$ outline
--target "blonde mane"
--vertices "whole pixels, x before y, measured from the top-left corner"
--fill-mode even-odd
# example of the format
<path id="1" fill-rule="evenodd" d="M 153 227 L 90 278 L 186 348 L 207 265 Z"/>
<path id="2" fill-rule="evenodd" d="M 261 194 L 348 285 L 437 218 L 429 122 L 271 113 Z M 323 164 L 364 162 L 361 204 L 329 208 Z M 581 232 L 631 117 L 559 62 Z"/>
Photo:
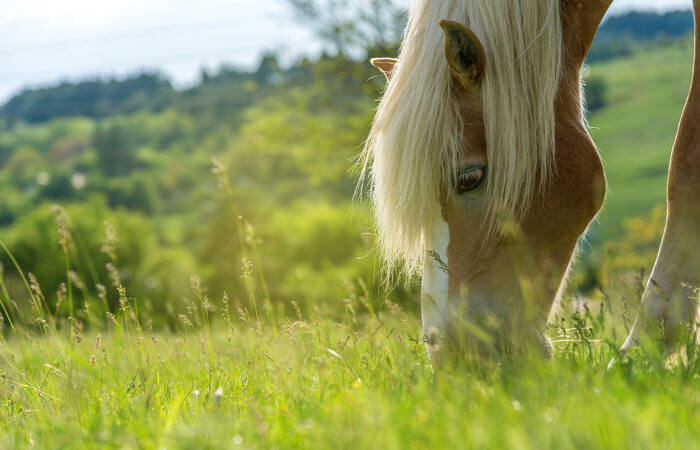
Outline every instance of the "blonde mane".
<path id="1" fill-rule="evenodd" d="M 558 0 L 414 0 L 409 13 L 409 21 L 397 64 L 379 106 L 363 154 L 362 181 L 371 173 L 371 194 L 377 223 L 379 244 L 390 271 L 400 268 L 409 276 L 420 272 L 425 251 L 429 248 L 435 220 L 441 214 L 441 201 L 455 177 L 458 156 L 468 144 L 462 137 L 463 126 L 459 104 L 453 93 L 452 78 L 443 52 L 444 36 L 438 24 L 440 19 L 452 19 L 468 25 L 482 41 L 487 57 L 487 66 L 481 92 L 487 146 L 488 174 L 486 185 L 486 201 L 490 210 L 485 221 L 490 230 L 497 230 L 497 216 L 505 212 L 519 220 L 553 169 L 555 128 L 554 105 L 560 74 L 562 51 L 561 21 Z"/>

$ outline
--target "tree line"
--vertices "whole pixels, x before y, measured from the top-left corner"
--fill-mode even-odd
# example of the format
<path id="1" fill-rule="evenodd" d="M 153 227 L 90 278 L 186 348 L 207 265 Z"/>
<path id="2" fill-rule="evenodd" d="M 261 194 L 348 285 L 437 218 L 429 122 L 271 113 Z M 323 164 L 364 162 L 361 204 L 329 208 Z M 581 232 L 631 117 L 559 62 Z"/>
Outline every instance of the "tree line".
<path id="1" fill-rule="evenodd" d="M 155 72 L 141 73 L 121 79 L 106 79 L 94 78 L 76 82 L 63 82 L 55 86 L 25 89 L 0 108 L 0 121 L 42 123 L 54 118 L 79 116 L 97 118 L 143 110 L 156 112 L 171 107 L 198 114 L 208 111 L 212 114 L 221 116 L 227 112 L 241 110 L 253 103 L 260 95 L 283 82 L 286 86 L 303 85 L 318 81 L 318 76 L 312 72 L 321 68 L 338 74 L 345 73 L 356 76 L 358 68 L 348 71 L 352 64 L 363 64 L 368 56 L 385 56 L 396 52 L 404 18 L 403 10 L 391 2 L 375 0 L 354 8 L 345 0 L 322 1 L 306 0 L 288 0 L 300 20 L 309 23 L 326 46 L 326 52 L 318 59 L 326 64 L 318 65 L 303 57 L 290 67 L 282 68 L 276 54 L 268 52 L 262 55 L 257 67 L 249 70 L 223 65 L 218 72 L 212 73 L 203 70 L 198 85 L 183 91 L 176 91 L 165 75 Z M 694 29 L 692 11 L 674 11 L 665 13 L 645 12 L 631 12 L 609 18 L 602 26 L 589 56 L 589 62 L 597 62 L 630 54 L 640 45 L 654 40 L 683 38 Z M 350 75 L 345 81 L 352 83 L 354 78 Z"/>

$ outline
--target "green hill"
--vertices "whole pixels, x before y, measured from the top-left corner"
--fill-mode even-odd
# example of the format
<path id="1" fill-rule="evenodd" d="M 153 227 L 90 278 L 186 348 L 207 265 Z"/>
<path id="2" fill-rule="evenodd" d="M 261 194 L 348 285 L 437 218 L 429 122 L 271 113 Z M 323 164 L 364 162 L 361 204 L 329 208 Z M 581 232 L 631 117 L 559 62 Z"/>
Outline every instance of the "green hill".
<path id="1" fill-rule="evenodd" d="M 656 205 L 665 202 L 665 187 L 669 158 L 680 116 L 689 89 L 693 56 L 692 41 L 668 46 L 642 48 L 632 56 L 590 66 L 590 75 L 604 79 L 607 91 L 606 107 L 597 111 L 590 119 L 593 136 L 602 154 L 609 183 L 609 190 L 605 208 L 600 217 L 599 231 L 603 239 L 619 238 L 624 219 L 648 212 Z"/>

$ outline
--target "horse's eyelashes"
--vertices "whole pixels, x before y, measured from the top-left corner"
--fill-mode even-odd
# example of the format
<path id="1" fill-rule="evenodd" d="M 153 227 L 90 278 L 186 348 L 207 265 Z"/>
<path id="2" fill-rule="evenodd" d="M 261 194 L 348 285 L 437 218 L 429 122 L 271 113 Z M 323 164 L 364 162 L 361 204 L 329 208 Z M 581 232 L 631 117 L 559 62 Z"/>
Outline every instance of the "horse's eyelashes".
<path id="1" fill-rule="evenodd" d="M 455 189 L 457 194 L 460 195 L 477 189 L 484 181 L 486 173 L 486 168 L 472 167 L 461 171 L 457 177 Z"/>

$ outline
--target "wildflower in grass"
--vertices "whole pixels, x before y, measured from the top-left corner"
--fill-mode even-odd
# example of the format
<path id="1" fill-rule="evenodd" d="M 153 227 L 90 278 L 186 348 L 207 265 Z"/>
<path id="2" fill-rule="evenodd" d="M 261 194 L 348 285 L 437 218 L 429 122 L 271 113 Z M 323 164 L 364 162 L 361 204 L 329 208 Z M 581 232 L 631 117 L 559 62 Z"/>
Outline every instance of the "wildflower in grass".
<path id="1" fill-rule="evenodd" d="M 75 271 L 71 270 L 69 270 L 66 275 L 70 282 L 80 290 L 83 291 L 85 290 L 85 285 L 80 277 Z"/>
<path id="2" fill-rule="evenodd" d="M 95 344 L 94 346 L 94 350 L 97 351 L 99 350 L 101 343 L 101 336 L 99 333 L 96 338 Z"/>
<path id="3" fill-rule="evenodd" d="M 118 288 L 119 300 L 120 309 L 125 310 L 128 308 L 129 304 L 129 300 L 127 296 L 125 286 L 121 285 Z"/>
<path id="4" fill-rule="evenodd" d="M 220 387 L 214 392 L 214 396 L 213 396 L 215 401 L 220 401 L 223 397 L 224 394 L 223 389 L 224 388 Z"/>
<path id="5" fill-rule="evenodd" d="M 252 273 L 253 265 L 251 261 L 247 258 L 242 258 L 241 274 L 241 278 L 246 280 L 250 279 Z"/>
<path id="6" fill-rule="evenodd" d="M 97 293 L 99 299 L 106 303 L 106 287 L 103 285 L 99 283 L 98 282 L 95 286 Z"/>
<path id="7" fill-rule="evenodd" d="M 57 298 L 56 302 L 55 309 L 57 312 L 59 310 L 60 306 L 66 298 L 67 296 L 67 290 L 66 283 L 62 282 L 57 290 Z"/>
<path id="8" fill-rule="evenodd" d="M 250 315 L 247 309 L 248 308 L 240 308 L 239 306 L 238 311 L 239 314 L 238 317 L 241 322 L 248 323 Z"/>
<path id="9" fill-rule="evenodd" d="M 196 319 L 197 315 L 197 304 L 193 301 L 187 297 L 183 297 L 182 300 L 185 305 L 188 314 L 189 314 Z"/>
<path id="10" fill-rule="evenodd" d="M 40 317 L 36 319 L 36 323 L 42 328 L 44 329 L 48 328 L 48 326 L 47 321 Z"/>
<path id="11" fill-rule="evenodd" d="M 211 172 L 216 176 L 218 189 L 225 192 L 230 192 L 231 188 L 228 173 L 228 167 L 220 160 L 214 157 L 211 160 L 213 166 Z"/>
<path id="12" fill-rule="evenodd" d="M 45 298 L 40 286 L 37 278 L 33 273 L 29 272 L 28 275 L 31 290 L 39 301 L 45 301 Z"/>
<path id="13" fill-rule="evenodd" d="M 183 314 L 179 314 L 178 317 L 181 323 L 186 326 L 189 327 L 193 327 L 193 325 L 192 323 L 187 316 Z"/>
<path id="14" fill-rule="evenodd" d="M 229 299 L 228 295 L 226 291 L 224 291 L 222 297 L 222 304 L 221 313 L 222 317 L 226 323 L 230 326 L 232 326 L 232 323 L 230 315 L 230 310 Z"/>
<path id="15" fill-rule="evenodd" d="M 245 238 L 246 244 L 252 247 L 262 244 L 262 240 L 256 236 L 255 227 L 249 222 L 245 222 L 245 231 L 246 233 Z"/>
<path id="16" fill-rule="evenodd" d="M 118 237 L 111 224 L 107 221 L 103 222 L 105 229 L 105 234 L 103 238 L 102 238 L 100 250 L 108 256 L 112 261 L 116 261 L 116 249 L 118 242 Z"/>
<path id="17" fill-rule="evenodd" d="M 192 393 L 195 399 L 198 399 L 200 395 L 200 391 L 198 390 L 194 390 Z"/>
<path id="18" fill-rule="evenodd" d="M 265 313 L 266 313 L 268 317 L 271 317 L 272 313 L 272 304 L 269 299 L 265 299 L 265 300 L 263 303 L 262 307 Z"/>
<path id="19" fill-rule="evenodd" d="M 78 344 L 82 342 L 82 336 L 80 335 L 80 331 L 82 328 L 82 322 L 76 318 L 74 317 L 69 317 L 68 320 L 70 321 L 73 335 L 73 338 L 76 344 Z"/>
<path id="20" fill-rule="evenodd" d="M 353 300 L 349 298 L 345 298 L 343 301 L 344 308 L 347 316 L 348 317 L 354 322 L 356 315 L 355 305 Z"/>
<path id="21" fill-rule="evenodd" d="M 105 265 L 105 266 L 108 273 L 109 277 L 112 282 L 113 287 L 118 288 L 121 284 L 121 280 L 118 272 L 115 265 L 110 262 Z"/>
<path id="22" fill-rule="evenodd" d="M 59 237 L 59 243 L 64 252 L 64 253 L 68 253 L 68 249 L 72 242 L 72 239 L 70 231 L 70 220 L 65 209 L 57 205 L 51 207 L 51 212 L 57 215 L 56 219 L 56 223 L 58 231 Z"/>
<path id="23" fill-rule="evenodd" d="M 302 319 L 302 317 L 300 309 L 296 301 L 292 300 L 291 303 L 294 309 L 298 320 L 301 321 Z"/>
<path id="24" fill-rule="evenodd" d="M 207 295 L 206 294 L 201 297 L 201 306 L 203 311 L 210 311 L 211 307 L 211 304 L 209 299 Z"/>
<path id="25" fill-rule="evenodd" d="M 290 318 L 285 318 L 282 324 L 282 331 L 286 334 L 291 335 L 293 334 L 292 325 L 289 319 Z"/>
<path id="26" fill-rule="evenodd" d="M 391 313 L 396 314 L 397 314 L 401 311 L 400 310 L 399 306 L 395 303 L 388 299 L 386 299 L 384 303 L 391 312 Z"/>

